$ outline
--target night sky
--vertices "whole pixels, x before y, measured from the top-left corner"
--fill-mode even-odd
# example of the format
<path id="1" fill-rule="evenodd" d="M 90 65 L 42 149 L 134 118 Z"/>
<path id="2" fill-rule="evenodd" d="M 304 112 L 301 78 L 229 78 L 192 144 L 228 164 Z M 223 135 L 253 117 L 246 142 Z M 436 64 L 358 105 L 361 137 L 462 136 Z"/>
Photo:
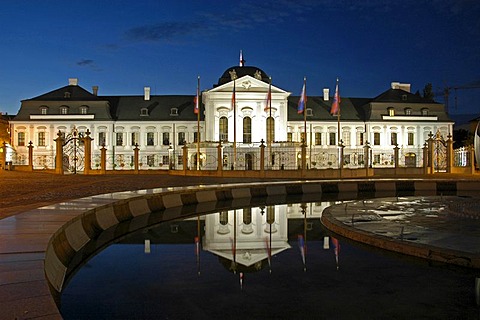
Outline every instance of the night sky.
<path id="1" fill-rule="evenodd" d="M 239 53 L 242 49 L 247 65 L 259 67 L 272 77 L 272 84 L 299 96 L 303 83 L 303 78 L 307 76 L 307 95 L 321 95 L 324 87 L 334 90 L 336 78 L 340 79 L 340 95 L 347 97 L 374 97 L 388 89 L 392 81 L 412 83 L 412 92 L 421 91 L 427 82 L 432 83 L 435 92 L 441 93 L 445 87 L 480 85 L 480 1 L 405 0 L 401 1 L 377 0 L 320 0 L 204 1 L 196 0 L 156 1 L 96 0 L 71 1 L 3 0 L 0 7 L 0 113 L 17 114 L 21 100 L 32 98 L 68 84 L 68 78 L 78 78 L 80 86 L 90 91 L 92 86 L 99 85 L 99 95 L 142 95 L 144 86 L 150 86 L 153 94 L 195 94 L 197 77 L 201 76 L 201 90 L 210 89 L 226 69 L 239 64 Z M 453 89 L 450 100 L 450 114 L 480 113 L 480 88 L 457 90 L 457 106 L 455 110 Z M 443 94 L 435 100 L 444 103 Z"/>

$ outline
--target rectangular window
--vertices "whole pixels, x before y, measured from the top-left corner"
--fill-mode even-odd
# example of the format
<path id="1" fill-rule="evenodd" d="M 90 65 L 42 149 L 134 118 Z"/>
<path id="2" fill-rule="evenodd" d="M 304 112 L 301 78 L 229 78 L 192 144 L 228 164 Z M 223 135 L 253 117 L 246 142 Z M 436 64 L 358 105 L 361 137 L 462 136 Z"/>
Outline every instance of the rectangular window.
<path id="1" fill-rule="evenodd" d="M 287 135 L 287 140 L 288 142 L 292 142 L 293 140 L 293 134 L 290 132 L 288 132 Z"/>
<path id="2" fill-rule="evenodd" d="M 38 132 L 38 146 L 46 146 L 45 132 Z"/>
<path id="3" fill-rule="evenodd" d="M 323 144 L 321 142 L 321 132 L 315 132 L 315 145 L 319 145 Z"/>
<path id="4" fill-rule="evenodd" d="M 408 135 L 408 145 L 410 146 L 414 145 L 414 134 L 413 132 L 409 132 Z"/>
<path id="5" fill-rule="evenodd" d="M 155 155 L 147 155 L 147 166 L 152 167 L 156 164 L 154 164 L 155 160 Z"/>
<path id="6" fill-rule="evenodd" d="M 153 146 L 154 144 L 154 132 L 147 132 L 147 146 Z"/>
<path id="7" fill-rule="evenodd" d="M 373 161 L 374 163 L 375 164 L 379 164 L 380 162 L 380 156 L 379 154 L 375 154 L 374 157 Z"/>
<path id="8" fill-rule="evenodd" d="M 177 158 L 177 165 L 182 166 L 183 164 L 183 155 L 178 155 Z"/>
<path id="9" fill-rule="evenodd" d="M 131 135 L 131 145 L 134 146 L 139 144 L 139 132 L 132 132 Z"/>
<path id="10" fill-rule="evenodd" d="M 305 142 L 306 144 L 305 133 L 306 132 L 301 132 L 300 137 L 300 142 Z"/>
<path id="11" fill-rule="evenodd" d="M 374 145 L 380 145 L 380 134 L 379 132 L 375 132 L 374 135 Z"/>
<path id="12" fill-rule="evenodd" d="M 162 143 L 163 145 L 167 145 L 167 147 L 170 143 L 170 137 L 169 132 L 163 132 L 162 135 Z"/>
<path id="13" fill-rule="evenodd" d="M 392 132 L 391 135 L 391 143 L 389 144 L 393 145 L 397 145 L 397 134 L 396 132 Z"/>
<path id="14" fill-rule="evenodd" d="M 329 145 L 336 145 L 336 133 L 334 132 L 330 132 L 329 135 Z"/>
<path id="15" fill-rule="evenodd" d="M 350 131 L 344 131 L 342 132 L 342 136 L 343 144 L 346 146 L 350 146 L 351 144 L 351 135 Z"/>
<path id="16" fill-rule="evenodd" d="M 360 146 L 364 145 L 364 133 L 362 132 L 357 132 L 357 140 L 356 142 L 357 146 Z"/>
<path id="17" fill-rule="evenodd" d="M 106 144 L 106 132 L 99 132 L 98 137 L 98 145 L 101 146 L 105 146 Z"/>
<path id="18" fill-rule="evenodd" d="M 194 132 L 194 141 L 195 143 L 199 141 L 198 140 L 199 132 Z"/>
<path id="19" fill-rule="evenodd" d="M 25 132 L 18 132 L 18 140 L 17 145 L 20 146 L 25 146 Z"/>
<path id="20" fill-rule="evenodd" d="M 121 132 L 117 132 L 116 135 L 116 146 L 123 146 L 123 133 Z"/>
<path id="21" fill-rule="evenodd" d="M 162 158 L 162 164 L 164 165 L 168 165 L 169 163 L 169 156 L 167 155 L 163 155 Z"/>
<path id="22" fill-rule="evenodd" d="M 185 145 L 186 142 L 185 137 L 185 132 L 178 132 L 178 145 Z"/>

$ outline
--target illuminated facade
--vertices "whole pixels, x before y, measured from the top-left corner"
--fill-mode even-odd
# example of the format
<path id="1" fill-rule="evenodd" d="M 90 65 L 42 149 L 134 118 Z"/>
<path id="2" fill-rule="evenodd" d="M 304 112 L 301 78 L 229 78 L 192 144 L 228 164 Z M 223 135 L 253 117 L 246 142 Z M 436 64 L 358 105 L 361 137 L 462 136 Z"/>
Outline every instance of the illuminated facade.
<path id="1" fill-rule="evenodd" d="M 80 138 L 88 133 L 92 139 L 92 169 L 99 168 L 100 150 L 104 147 L 107 151 L 107 169 L 131 169 L 133 165 L 133 149 L 139 147 L 141 169 L 157 169 L 180 168 L 184 162 L 191 169 L 217 169 L 217 147 L 221 141 L 223 169 L 255 170 L 259 168 L 259 148 L 262 143 L 266 146 L 266 169 L 298 169 L 301 143 L 306 141 L 308 169 L 338 168 L 339 142 L 344 149 L 344 168 L 363 167 L 365 145 L 369 145 L 371 154 L 370 161 L 372 166 L 387 167 L 392 165 L 393 149 L 396 144 L 400 150 L 400 164 L 406 166 L 422 166 L 422 148 L 430 133 L 440 133 L 444 138 L 453 132 L 453 122 L 445 111 L 444 106 L 411 93 L 408 84 L 392 83 L 391 88 L 374 98 L 355 98 L 341 97 L 341 116 L 330 115 L 333 92 L 325 90 L 322 96 L 309 96 L 304 115 L 297 112 L 299 97 L 272 84 L 267 74 L 259 68 L 248 66 L 234 66 L 226 70 L 214 87 L 201 93 L 200 118 L 194 112 L 194 95 L 150 95 L 150 89 L 146 87 L 142 96 L 99 96 L 97 86 L 90 92 L 79 86 L 77 79 L 70 79 L 69 85 L 31 99 L 23 100 L 17 116 L 11 121 L 13 146 L 16 151 L 14 164 L 27 164 L 29 142 L 33 145 L 35 154 L 34 168 L 53 168 L 57 136 L 59 132 L 67 138 L 74 129 Z M 183 146 L 188 148 L 186 160 Z M 199 150 L 200 162 L 196 163 Z M 270 91 L 272 99 L 266 99 Z"/>

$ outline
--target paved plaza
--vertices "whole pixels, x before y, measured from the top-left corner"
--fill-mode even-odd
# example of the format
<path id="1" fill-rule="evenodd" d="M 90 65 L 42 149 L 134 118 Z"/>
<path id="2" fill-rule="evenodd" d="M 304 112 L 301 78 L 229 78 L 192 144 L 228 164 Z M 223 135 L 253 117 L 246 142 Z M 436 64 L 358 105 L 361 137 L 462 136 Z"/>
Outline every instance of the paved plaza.
<path id="1" fill-rule="evenodd" d="M 53 233 L 70 220 L 89 209 L 146 193 L 144 189 L 158 188 L 157 192 L 173 187 L 226 183 L 244 183 L 251 186 L 254 180 L 244 178 L 224 180 L 220 178 L 206 177 L 184 177 L 164 175 L 115 175 L 97 176 L 67 175 L 61 176 L 44 173 L 25 173 L 10 171 L 0 171 L 0 311 L 0 319 L 62 319 L 45 278 L 44 263 L 46 247 Z M 359 231 L 384 239 L 390 237 L 393 241 L 403 236 L 407 241 L 419 242 L 422 236 L 420 229 L 412 230 L 407 228 L 401 229 L 394 219 L 382 219 L 386 230 L 380 230 L 378 221 L 376 227 L 374 217 L 378 217 L 377 207 L 359 202 L 349 208 L 340 208 L 340 213 L 331 213 L 331 221 L 336 220 L 347 229 L 351 231 L 357 227 L 370 225 L 365 220 L 368 215 L 373 229 Z M 433 233 L 428 233 L 428 238 L 437 240 L 436 244 L 425 242 L 425 246 L 436 245 L 452 251 L 451 245 L 468 246 L 473 258 L 478 260 L 478 248 L 476 244 L 480 243 L 478 229 L 479 219 L 470 219 L 475 223 L 470 229 L 472 233 L 466 234 L 464 228 L 457 228 L 441 239 L 438 235 L 440 228 Z M 363 212 L 364 216 L 359 215 L 352 221 L 352 209 Z M 436 221 L 433 216 L 422 220 L 422 227 L 428 226 L 428 221 Z M 390 211 L 392 218 L 395 212 L 397 219 L 402 215 L 396 207 L 397 212 Z M 395 230 L 390 233 L 388 221 L 394 224 Z M 465 217 L 450 216 L 454 219 L 465 219 Z M 392 198 L 392 202 L 399 201 Z"/>

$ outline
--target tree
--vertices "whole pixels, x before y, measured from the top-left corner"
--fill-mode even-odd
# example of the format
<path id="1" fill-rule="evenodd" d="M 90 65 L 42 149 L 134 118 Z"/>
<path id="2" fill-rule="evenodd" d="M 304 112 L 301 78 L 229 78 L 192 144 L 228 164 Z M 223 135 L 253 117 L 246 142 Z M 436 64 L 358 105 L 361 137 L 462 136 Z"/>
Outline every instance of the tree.
<path id="1" fill-rule="evenodd" d="M 432 90 L 432 85 L 431 83 L 427 83 L 424 88 L 423 91 L 423 98 L 430 100 L 433 100 L 434 98 L 434 94 Z"/>

